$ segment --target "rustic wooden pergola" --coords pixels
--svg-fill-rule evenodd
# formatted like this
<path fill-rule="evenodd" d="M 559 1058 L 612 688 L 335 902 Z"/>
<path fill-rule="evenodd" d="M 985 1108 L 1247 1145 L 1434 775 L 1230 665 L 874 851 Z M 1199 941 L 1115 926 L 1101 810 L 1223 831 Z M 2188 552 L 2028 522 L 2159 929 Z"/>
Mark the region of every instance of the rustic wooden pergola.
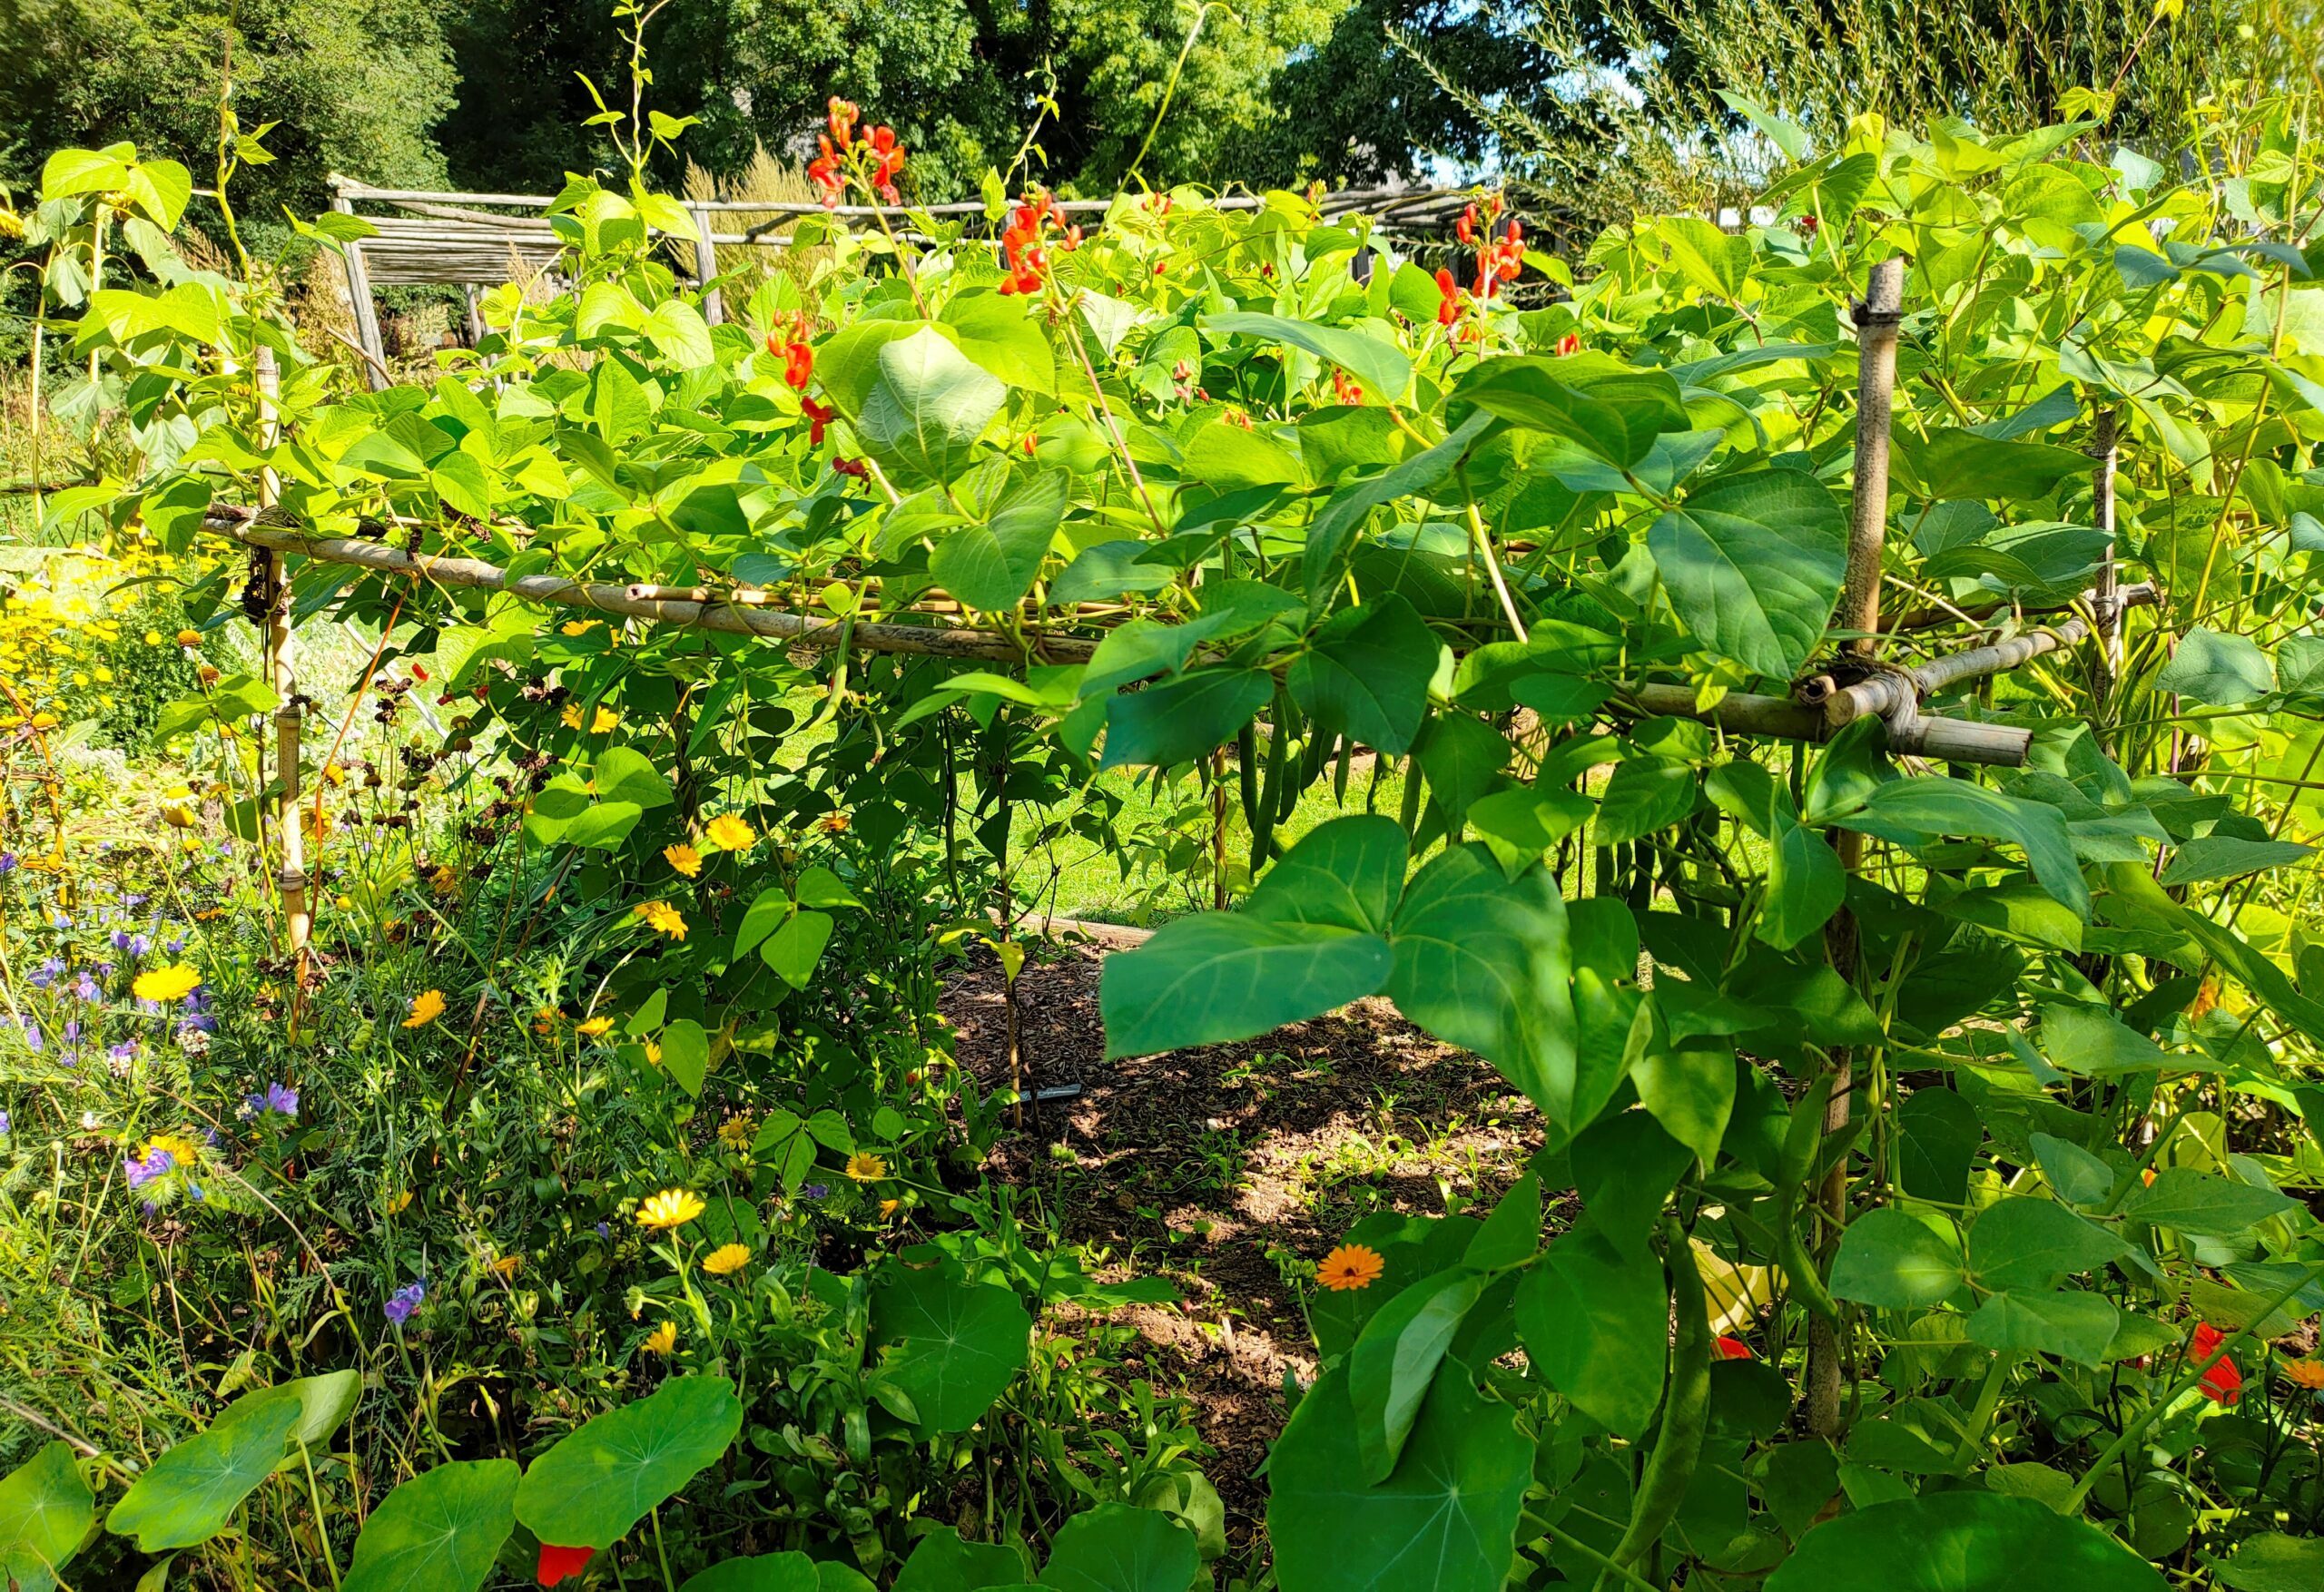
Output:
<path fill-rule="evenodd" d="M 333 174 L 334 210 L 365 220 L 376 234 L 344 245 L 346 284 L 372 388 L 388 385 L 386 354 L 373 290 L 399 285 L 458 286 L 466 290 L 471 340 L 481 335 L 478 290 L 554 268 L 563 247 L 545 212 L 555 201 L 547 195 L 384 189 Z M 803 218 L 826 215 L 862 221 L 902 213 L 899 209 L 750 200 L 686 201 L 696 233 L 693 245 L 694 279 L 704 286 L 704 318 L 714 326 L 724 319 L 715 251 L 721 247 L 786 248 L 792 241 L 783 234 Z M 1475 194 L 1475 188 L 1386 186 L 1334 192 L 1315 201 L 1326 218 L 1364 213 L 1389 235 L 1433 234 L 1444 231 Z M 919 213 L 989 231 L 986 208 L 980 201 L 917 206 Z M 1057 209 L 1091 227 L 1101 221 L 1115 200 L 1059 201 Z M 1212 201 L 1222 210 L 1256 210 L 1265 201 L 1258 195 L 1229 194 Z"/>

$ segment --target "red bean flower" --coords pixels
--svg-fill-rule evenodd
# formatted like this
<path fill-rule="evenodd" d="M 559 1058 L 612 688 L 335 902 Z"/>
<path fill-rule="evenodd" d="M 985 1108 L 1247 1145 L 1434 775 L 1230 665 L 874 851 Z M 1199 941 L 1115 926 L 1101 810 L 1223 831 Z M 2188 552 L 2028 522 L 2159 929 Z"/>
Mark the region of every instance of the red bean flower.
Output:
<path fill-rule="evenodd" d="M 2199 1385 L 2202 1392 L 2215 1402 L 2224 1406 L 2233 1406 L 2240 1400 L 2243 1378 L 2230 1358 L 2221 1357 L 2202 1374 Z M 2199 1364 L 2218 1351 L 2225 1335 L 2207 1322 L 2199 1322 L 2194 1330 L 2191 1346 L 2191 1360 Z"/>
<path fill-rule="evenodd" d="M 1740 1340 L 1728 1335 L 1720 1335 L 1716 1341 L 1714 1347 L 1714 1358 L 1718 1360 L 1749 1360 L 1755 1357 L 1751 1349 Z"/>
<path fill-rule="evenodd" d="M 1462 307 L 1462 292 L 1456 279 L 1449 269 L 1440 268 L 1434 275 L 1440 296 L 1436 320 L 1442 326 L 1451 326 L 1458 320 Z"/>
<path fill-rule="evenodd" d="M 594 1556 L 595 1548 L 559 1546 L 543 1543 L 540 1548 L 537 1569 L 537 1581 L 541 1587 L 553 1587 L 571 1577 L 577 1577 Z"/>
<path fill-rule="evenodd" d="M 819 447 L 822 445 L 828 425 L 838 417 L 836 408 L 821 404 L 812 398 L 802 396 L 801 407 L 810 423 L 810 443 L 812 447 Z"/>

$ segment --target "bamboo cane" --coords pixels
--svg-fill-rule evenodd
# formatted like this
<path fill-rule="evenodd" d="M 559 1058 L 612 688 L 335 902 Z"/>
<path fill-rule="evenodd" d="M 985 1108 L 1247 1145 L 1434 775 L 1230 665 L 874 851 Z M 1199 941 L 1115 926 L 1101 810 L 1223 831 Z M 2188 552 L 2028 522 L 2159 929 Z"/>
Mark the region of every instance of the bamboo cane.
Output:
<path fill-rule="evenodd" d="M 1871 266 L 1865 300 L 1856 307 L 1859 351 L 1855 477 L 1847 562 L 1838 620 L 1840 626 L 1859 633 L 1848 650 L 1867 660 L 1876 652 L 1885 539 L 1896 349 L 1902 301 L 1903 260 L 1890 257 Z M 1837 1437 L 1843 1430 L 1840 1345 L 1836 1323 L 1811 1312 L 1806 1381 L 1808 1426 L 1820 1436 Z M 1832 1165 L 1817 1192 L 1816 1204 L 1824 1220 L 1820 1259 L 1828 1268 L 1846 1217 L 1847 1177 L 1845 1157 Z M 1847 1126 L 1854 1080 L 1852 1052 L 1841 1047 L 1830 1054 L 1824 1128 L 1827 1135 Z M 1827 955 L 1843 979 L 1854 982 L 1858 958 L 1858 934 L 1854 916 L 1844 905 L 1826 927 Z M 1856 831 L 1843 829 L 1836 843 L 1845 870 L 1852 876 L 1861 869 L 1864 841 Z"/>
<path fill-rule="evenodd" d="M 280 858 L 278 885 L 283 908 L 286 940 L 293 958 L 302 965 L 312 931 L 300 814 L 302 713 L 292 654 L 292 596 L 284 553 L 268 550 L 264 645 L 266 676 L 279 701 L 274 714 Z M 271 447 L 279 430 L 280 369 L 273 349 L 261 343 L 254 357 L 253 373 L 258 397 L 261 444 Z M 271 467 L 261 471 L 259 492 L 261 509 L 272 506 L 279 494 L 279 480 Z"/>

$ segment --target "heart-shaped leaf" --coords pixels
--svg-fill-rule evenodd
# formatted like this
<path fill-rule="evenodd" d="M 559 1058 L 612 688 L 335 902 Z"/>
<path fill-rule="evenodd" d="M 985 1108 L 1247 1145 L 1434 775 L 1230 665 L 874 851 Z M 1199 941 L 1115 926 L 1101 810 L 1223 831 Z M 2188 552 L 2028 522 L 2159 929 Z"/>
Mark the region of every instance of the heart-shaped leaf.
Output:
<path fill-rule="evenodd" d="M 515 1516 L 545 1544 L 602 1549 L 615 1542 L 657 1505 L 672 1497 L 725 1451 L 740 1431 L 743 1407 L 725 1378 L 689 1376 L 672 1379 L 652 1394 L 592 1419 L 531 1462 L 516 1494 Z"/>

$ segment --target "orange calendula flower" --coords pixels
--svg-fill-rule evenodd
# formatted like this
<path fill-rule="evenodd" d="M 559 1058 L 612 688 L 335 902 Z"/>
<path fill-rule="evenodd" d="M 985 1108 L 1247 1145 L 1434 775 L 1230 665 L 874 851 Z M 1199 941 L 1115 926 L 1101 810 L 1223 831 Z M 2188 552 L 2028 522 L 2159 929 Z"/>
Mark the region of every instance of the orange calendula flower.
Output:
<path fill-rule="evenodd" d="M 888 1175 L 888 1167 L 883 1159 L 876 1155 L 859 1151 L 851 1155 L 844 1167 L 845 1174 L 850 1179 L 859 1183 L 869 1183 L 881 1180 Z"/>
<path fill-rule="evenodd" d="M 202 644 L 202 637 L 199 633 L 191 629 L 182 629 L 177 633 L 175 639 L 179 645 L 189 649 L 197 648 Z"/>
<path fill-rule="evenodd" d="M 400 1026 L 407 1029 L 416 1029 L 426 1027 L 440 1017 L 446 1008 L 445 997 L 440 990 L 431 988 L 422 991 L 412 998 L 409 1014 Z"/>
<path fill-rule="evenodd" d="M 645 1341 L 642 1346 L 645 1351 L 659 1356 L 668 1356 L 675 1348 L 677 1334 L 675 1322 L 665 1318 Z"/>
<path fill-rule="evenodd" d="M 2324 1360 L 2304 1358 L 2286 1361 L 2281 1367 L 2287 1380 L 2302 1388 L 2316 1391 L 2324 1391 Z"/>
<path fill-rule="evenodd" d="M 1317 1281 L 1325 1289 L 1335 1292 L 1354 1291 L 1367 1288 L 1380 1277 L 1384 1270 L 1384 1260 L 1378 1253 L 1364 1245 L 1342 1244 L 1328 1253 L 1318 1267 Z"/>
<path fill-rule="evenodd" d="M 749 824 L 736 816 L 726 814 L 714 819 L 705 826 L 704 834 L 710 841 L 724 850 L 736 851 L 746 850 L 755 842 L 756 835 Z"/>
<path fill-rule="evenodd" d="M 646 1198 L 638 1208 L 636 1219 L 640 1225 L 657 1230 L 675 1229 L 699 1217 L 706 1207 L 702 1198 L 692 1191 L 682 1189 L 666 1189 Z"/>
<path fill-rule="evenodd" d="M 738 1271 L 752 1259 L 752 1252 L 747 1246 L 739 1243 L 730 1243 L 714 1251 L 702 1261 L 703 1269 L 713 1275 L 724 1276 Z"/>
<path fill-rule="evenodd" d="M 664 848 L 663 857 L 678 874 L 690 879 L 698 876 L 702 866 L 702 857 L 698 850 L 690 845 L 680 842 Z"/>

